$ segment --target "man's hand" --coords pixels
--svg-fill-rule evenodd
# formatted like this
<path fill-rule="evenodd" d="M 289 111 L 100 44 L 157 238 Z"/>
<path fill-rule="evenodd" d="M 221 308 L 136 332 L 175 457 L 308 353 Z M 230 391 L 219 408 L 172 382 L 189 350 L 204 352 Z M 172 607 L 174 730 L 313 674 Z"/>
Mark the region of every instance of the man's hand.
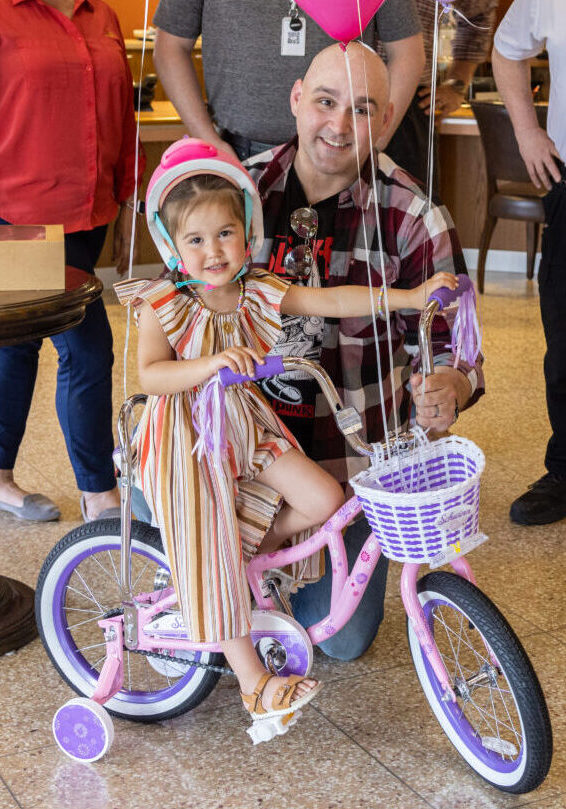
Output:
<path fill-rule="evenodd" d="M 538 188 L 542 186 L 548 190 L 552 187 L 551 178 L 557 183 L 562 178 L 554 157 L 561 159 L 554 143 L 541 127 L 524 129 L 516 132 L 520 152 L 532 182 Z"/>
<path fill-rule="evenodd" d="M 133 206 L 133 201 L 130 197 L 130 199 L 121 204 L 119 212 L 114 225 L 114 231 L 112 261 L 116 263 L 116 270 L 118 275 L 122 276 L 127 273 L 129 267 L 130 245 L 132 235 L 133 219 L 135 215 L 133 208 L 129 207 L 127 203 L 130 202 Z M 133 264 L 137 263 L 139 250 L 138 239 L 138 229 L 136 228 L 135 240 L 133 254 Z"/>
<path fill-rule="evenodd" d="M 435 106 L 436 114 L 445 117 L 459 108 L 465 97 L 455 90 L 451 85 L 441 84 L 436 89 Z M 424 111 L 426 115 L 430 115 L 430 111 L 431 91 L 430 87 L 424 87 L 419 90 L 419 99 L 420 97 L 419 107 Z"/>
<path fill-rule="evenodd" d="M 239 158 L 235 152 L 232 146 L 227 142 L 223 140 L 218 136 L 214 136 L 214 137 L 207 139 L 207 142 L 214 146 L 218 149 L 223 151 L 229 154 L 239 160 Z"/>
<path fill-rule="evenodd" d="M 448 366 L 440 366 L 435 368 L 435 372 L 425 378 L 423 393 L 423 379 L 421 374 L 413 374 L 410 379 L 413 400 L 416 408 L 416 418 L 419 425 L 424 428 L 432 428 L 439 433 L 446 430 L 456 421 L 456 404 L 460 410 L 466 405 L 471 393 L 471 385 L 466 376 L 458 370 Z"/>

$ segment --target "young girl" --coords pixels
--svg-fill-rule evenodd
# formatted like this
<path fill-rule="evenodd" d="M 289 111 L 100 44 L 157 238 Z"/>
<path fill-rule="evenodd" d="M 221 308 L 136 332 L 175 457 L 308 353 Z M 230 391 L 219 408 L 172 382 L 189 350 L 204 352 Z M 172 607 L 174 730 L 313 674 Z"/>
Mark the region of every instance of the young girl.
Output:
<path fill-rule="evenodd" d="M 221 460 L 207 453 L 199 460 L 193 451 L 198 435 L 191 409 L 204 384 L 224 366 L 253 377 L 253 361 L 260 363 L 277 340 L 283 314 L 341 317 L 367 316 L 372 310 L 368 287 L 345 286 L 326 289 L 292 285 L 267 271 L 254 271 L 249 262 L 263 241 L 261 203 L 251 178 L 235 159 L 198 140 L 184 139 L 169 147 L 148 186 L 146 211 L 151 234 L 171 271 L 168 277 L 151 282 L 129 281 L 116 285 L 120 301 L 135 304 L 139 329 L 139 374 L 143 389 L 150 395 L 137 434 L 143 492 L 160 526 L 188 636 L 195 641 L 219 642 L 239 681 L 242 698 L 254 721 L 272 714 L 289 714 L 311 699 L 321 686 L 315 679 L 295 677 L 280 678 L 266 673 L 254 649 L 250 636 L 251 604 L 245 569 L 247 560 L 257 551 L 270 552 L 296 534 L 328 519 L 344 501 L 340 485 L 305 455 L 253 383 L 230 386 L 225 393 L 225 427 L 228 451 Z M 414 290 L 388 290 L 389 309 L 424 307 L 428 295 L 440 286 L 456 287 L 455 276 L 439 273 Z M 374 309 L 381 305 L 380 290 L 374 290 Z"/>

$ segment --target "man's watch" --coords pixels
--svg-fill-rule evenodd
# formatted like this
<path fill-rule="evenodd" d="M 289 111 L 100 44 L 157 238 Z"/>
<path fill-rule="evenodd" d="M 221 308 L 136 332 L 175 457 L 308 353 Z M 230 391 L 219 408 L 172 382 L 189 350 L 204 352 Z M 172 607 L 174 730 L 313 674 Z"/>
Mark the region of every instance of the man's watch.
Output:
<path fill-rule="evenodd" d="M 442 86 L 449 86 L 458 94 L 465 97 L 468 88 L 468 84 L 461 79 L 451 78 L 442 82 Z"/>

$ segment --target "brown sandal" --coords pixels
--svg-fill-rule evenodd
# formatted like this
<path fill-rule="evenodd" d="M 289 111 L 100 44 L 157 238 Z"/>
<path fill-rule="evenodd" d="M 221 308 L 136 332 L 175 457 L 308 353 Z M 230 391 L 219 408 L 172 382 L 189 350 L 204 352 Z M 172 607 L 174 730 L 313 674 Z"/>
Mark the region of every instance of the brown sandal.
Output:
<path fill-rule="evenodd" d="M 271 704 L 271 710 L 267 710 L 263 707 L 262 698 L 266 685 L 275 676 L 267 671 L 258 681 L 252 695 L 240 694 L 244 705 L 253 719 L 265 719 L 271 716 L 280 716 L 294 712 L 309 702 L 320 690 L 323 686 L 320 682 L 304 695 L 293 700 L 298 683 L 310 678 L 298 675 L 290 675 L 281 679 L 281 684 L 274 693 Z"/>

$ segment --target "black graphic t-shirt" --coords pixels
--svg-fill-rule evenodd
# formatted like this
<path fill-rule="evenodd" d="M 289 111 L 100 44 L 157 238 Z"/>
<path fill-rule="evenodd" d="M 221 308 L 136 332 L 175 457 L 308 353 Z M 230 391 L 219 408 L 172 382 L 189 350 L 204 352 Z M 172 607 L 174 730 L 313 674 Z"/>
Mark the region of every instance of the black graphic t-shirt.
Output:
<path fill-rule="evenodd" d="M 297 280 L 288 275 L 284 262 L 285 255 L 293 248 L 304 243 L 304 239 L 295 234 L 290 224 L 291 213 L 299 208 L 310 206 L 295 170 L 291 167 L 288 177 L 283 201 L 272 233 L 266 232 L 266 237 L 273 239 L 273 243 L 269 269 L 279 275 L 298 284 L 318 287 L 326 285 L 329 274 L 332 249 L 334 224 L 338 202 L 338 194 L 321 201 L 312 206 L 318 213 L 318 230 L 312 246 L 315 262 L 308 280 Z M 293 372 L 259 382 L 261 390 L 268 399 L 274 410 L 294 434 L 306 453 L 310 454 L 316 395 L 320 386 L 303 372 Z M 288 356 L 297 356 L 319 362 L 321 353 L 324 319 L 319 317 L 286 316 L 282 333 L 272 352 Z"/>

